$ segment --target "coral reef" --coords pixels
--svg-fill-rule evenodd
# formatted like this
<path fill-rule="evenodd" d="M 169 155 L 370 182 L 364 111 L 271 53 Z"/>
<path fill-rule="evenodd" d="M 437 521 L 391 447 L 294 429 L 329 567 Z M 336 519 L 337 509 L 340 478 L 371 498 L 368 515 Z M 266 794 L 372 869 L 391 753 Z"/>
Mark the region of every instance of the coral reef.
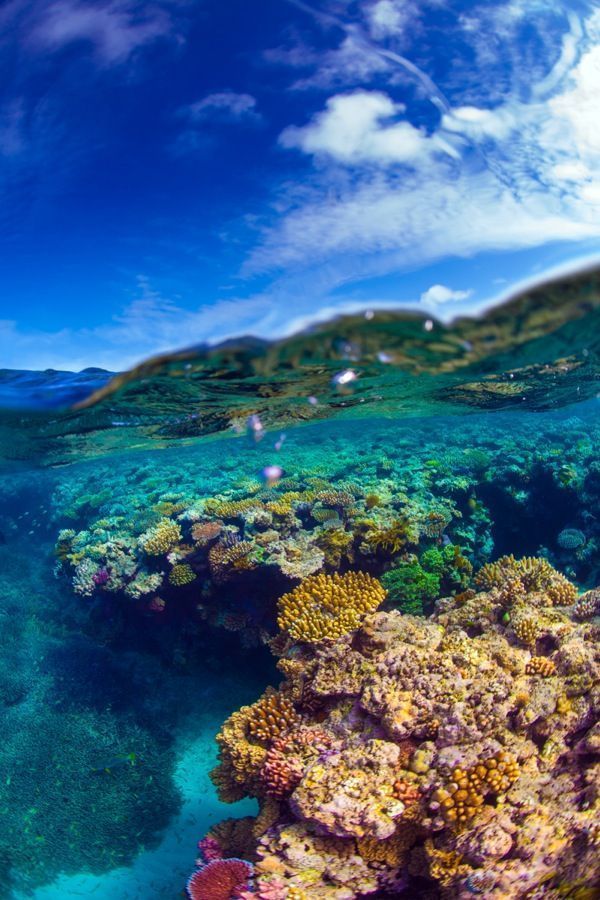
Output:
<path fill-rule="evenodd" d="M 323 641 L 305 641 L 305 627 L 290 631 L 299 609 L 285 600 L 287 641 L 273 642 L 284 677 L 278 696 L 294 697 L 295 720 L 259 737 L 268 747 L 252 745 L 259 755 L 247 762 L 252 706 L 232 715 L 221 734 L 236 732 L 241 763 L 235 769 L 229 736 L 215 780 L 220 788 L 224 769 L 235 770 L 236 798 L 247 792 L 264 804 L 270 796 L 277 802 L 266 819 L 257 817 L 251 857 L 256 860 L 253 888 L 260 897 L 298 896 L 338 900 L 381 892 L 387 896 L 439 896 L 464 900 L 475 892 L 493 900 L 558 895 L 572 885 L 592 886 L 600 877 L 596 824 L 600 809 L 599 757 L 600 661 L 597 626 L 573 617 L 575 588 L 544 560 L 504 558 L 476 575 L 479 588 L 439 600 L 430 619 L 392 612 L 363 612 L 358 622 Z M 536 626 L 525 641 L 515 626 L 516 612 Z M 312 608 L 312 590 L 300 610 Z"/>

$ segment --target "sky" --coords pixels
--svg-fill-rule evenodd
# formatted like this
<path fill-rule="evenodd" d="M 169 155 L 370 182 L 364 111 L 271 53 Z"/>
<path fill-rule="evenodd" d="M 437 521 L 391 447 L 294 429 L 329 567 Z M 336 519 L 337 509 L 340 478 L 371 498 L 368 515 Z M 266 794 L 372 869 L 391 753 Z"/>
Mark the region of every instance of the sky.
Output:
<path fill-rule="evenodd" d="M 119 371 L 153 354 L 247 333 L 274 338 L 341 311 L 406 305 L 446 319 L 476 310 L 545 275 L 600 258 L 600 10 L 595 2 L 398 0 L 259 0 L 5 0 L 0 7 L 0 368 L 79 370 L 92 365 Z"/>

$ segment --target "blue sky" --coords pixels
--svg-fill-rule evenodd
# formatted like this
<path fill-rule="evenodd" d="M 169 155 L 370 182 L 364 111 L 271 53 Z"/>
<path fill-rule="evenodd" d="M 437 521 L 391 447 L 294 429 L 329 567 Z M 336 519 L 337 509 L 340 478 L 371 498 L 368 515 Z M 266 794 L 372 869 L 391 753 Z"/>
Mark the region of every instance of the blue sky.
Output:
<path fill-rule="evenodd" d="M 152 353 L 249 332 L 271 337 L 338 310 L 387 305 L 414 305 L 443 317 L 478 308 L 544 272 L 600 256 L 600 17 L 596 4 L 518 0 L 459 3 L 442 0 L 321 0 L 313 5 L 287 0 L 154 0 L 6 0 L 0 9 L 0 366 L 19 368 L 124 368 Z"/>

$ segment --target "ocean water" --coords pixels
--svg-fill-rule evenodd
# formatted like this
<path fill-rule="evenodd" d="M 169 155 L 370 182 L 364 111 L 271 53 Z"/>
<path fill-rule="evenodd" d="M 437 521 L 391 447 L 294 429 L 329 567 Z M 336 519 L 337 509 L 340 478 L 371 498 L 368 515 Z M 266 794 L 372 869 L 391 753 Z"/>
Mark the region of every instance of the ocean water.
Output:
<path fill-rule="evenodd" d="M 506 556 L 539 558 L 585 593 L 600 585 L 600 273 L 591 271 L 538 288 L 483 317 L 446 326 L 425 317 L 376 311 L 331 322 L 273 344 L 249 339 L 154 359 L 128 374 L 3 373 L 0 379 L 0 561 L 2 574 L 0 668 L 0 896 L 13 899 L 181 897 L 198 855 L 197 843 L 220 819 L 254 817 L 266 798 L 248 785 L 228 804 L 208 776 L 217 761 L 216 733 L 227 718 L 283 679 L 277 666 L 278 600 L 309 577 L 364 572 L 388 590 L 382 609 L 423 619 L 441 614 L 440 598 L 467 596 L 481 567 Z M 571 876 L 544 870 L 534 886 L 493 880 L 493 869 L 508 871 L 514 849 L 477 864 L 462 844 L 451 874 L 415 869 L 417 854 L 445 835 L 430 837 L 424 823 L 413 837 L 412 858 L 374 863 L 370 877 L 354 880 L 367 855 L 305 883 L 281 863 L 268 894 L 269 868 L 253 886 L 261 897 L 562 897 L 598 897 L 594 866 Z M 599 809 L 597 712 L 592 669 L 578 695 L 587 704 L 566 742 L 555 777 L 578 766 L 584 800 L 571 810 L 584 817 L 553 854 L 591 853 Z M 290 799 L 280 797 L 262 834 L 275 835 L 283 823 L 311 821 L 315 833 L 353 842 Z M 330 722 L 335 703 L 317 711 L 296 697 L 296 713 L 308 727 Z M 559 646 L 538 644 L 537 655 L 557 661 L 561 677 Z M 523 754 L 521 784 L 541 791 Z M 598 642 L 591 606 L 581 641 Z M 287 660 L 305 662 L 313 651 L 290 649 Z M 477 889 L 475 877 L 486 869 L 492 886 Z M 330 733 L 338 738 L 351 727 L 338 718 Z M 532 744 L 540 750 L 549 736 L 539 728 Z M 547 713 L 569 717 L 566 700 Z M 247 849 L 252 864 L 267 852 Z M 465 641 L 478 637 L 464 624 Z"/>

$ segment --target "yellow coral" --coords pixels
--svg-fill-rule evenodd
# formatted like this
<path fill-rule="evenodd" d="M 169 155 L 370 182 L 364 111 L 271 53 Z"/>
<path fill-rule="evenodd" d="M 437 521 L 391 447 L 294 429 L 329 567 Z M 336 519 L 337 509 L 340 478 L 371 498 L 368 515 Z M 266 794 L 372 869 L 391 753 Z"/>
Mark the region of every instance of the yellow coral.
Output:
<path fill-rule="evenodd" d="M 366 540 L 368 545 L 375 551 L 381 551 L 390 555 L 395 555 L 408 544 L 413 544 L 418 543 L 418 532 L 413 524 L 406 517 L 395 520 L 390 526 L 368 533 Z"/>
<path fill-rule="evenodd" d="M 467 866 L 461 865 L 462 859 L 461 855 L 454 851 L 448 850 L 448 851 L 437 849 L 430 838 L 425 841 L 425 849 L 429 864 L 429 870 L 431 878 L 438 882 L 443 887 L 448 887 L 456 877 L 462 874 L 466 874 L 469 870 Z"/>
<path fill-rule="evenodd" d="M 451 781 L 444 787 L 438 788 L 432 795 L 436 810 L 438 806 L 442 817 L 448 824 L 462 826 L 472 819 L 483 805 L 488 794 L 496 795 L 505 792 L 518 777 L 519 769 L 516 760 L 509 754 L 500 750 L 497 754 L 468 769 L 456 768 L 451 772 Z"/>
<path fill-rule="evenodd" d="M 402 829 L 390 837 L 382 840 L 371 837 L 364 837 L 357 840 L 357 850 L 362 859 L 368 862 L 381 863 L 392 868 L 397 868 L 402 865 L 406 858 L 407 852 L 414 843 L 416 839 L 418 831 L 417 827 L 413 826 Z"/>
<path fill-rule="evenodd" d="M 297 588 L 281 597 L 278 604 L 278 625 L 295 639 L 312 643 L 340 637 L 356 629 L 367 614 L 376 610 L 386 596 L 385 590 L 375 578 L 363 572 L 349 572 L 345 574 L 326 575 L 322 574 L 307 576 Z"/>
<path fill-rule="evenodd" d="M 180 587 L 188 584 L 194 581 L 196 576 L 189 564 L 175 564 L 169 574 L 169 581 L 172 585 Z"/>
<path fill-rule="evenodd" d="M 261 505 L 258 500 L 249 498 L 239 500 L 225 501 L 212 503 L 209 510 L 220 518 L 227 519 L 234 519 L 242 517 L 244 513 L 256 508 Z"/>
<path fill-rule="evenodd" d="M 536 619 L 531 616 L 521 616 L 512 622 L 513 629 L 516 636 L 520 640 L 525 644 L 530 646 L 534 644 L 540 632 L 540 627 Z"/>
<path fill-rule="evenodd" d="M 163 518 L 156 525 L 147 531 L 140 537 L 139 541 L 142 548 L 148 555 L 155 556 L 167 554 L 182 538 L 180 526 L 175 522 L 167 518 Z"/>
<path fill-rule="evenodd" d="M 219 749 L 219 765 L 210 772 L 210 776 L 221 800 L 225 802 L 235 802 L 248 795 L 256 795 L 260 790 L 259 773 L 266 755 L 266 748 L 251 741 L 248 735 L 248 723 L 253 711 L 253 706 L 244 706 L 229 717 L 223 725 L 216 738 Z"/>

